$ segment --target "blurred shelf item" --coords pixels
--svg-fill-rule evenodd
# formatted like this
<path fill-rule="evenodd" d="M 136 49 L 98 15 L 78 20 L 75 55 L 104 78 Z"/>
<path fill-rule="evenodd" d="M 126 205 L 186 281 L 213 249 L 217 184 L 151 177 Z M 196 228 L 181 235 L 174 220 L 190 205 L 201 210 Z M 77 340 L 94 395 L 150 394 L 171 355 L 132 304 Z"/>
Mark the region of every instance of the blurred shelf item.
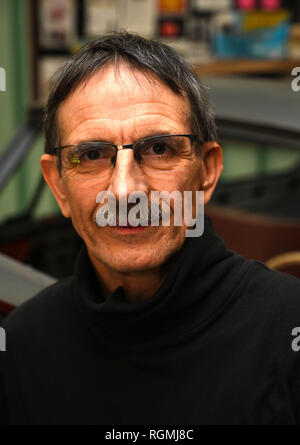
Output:
<path fill-rule="evenodd" d="M 242 10 L 254 10 L 256 7 L 256 0 L 236 0 L 236 5 L 237 9 Z"/>
<path fill-rule="evenodd" d="M 166 14 L 169 15 L 184 14 L 187 10 L 188 4 L 188 0 L 158 0 L 158 8 L 160 15 Z"/>
<path fill-rule="evenodd" d="M 39 17 L 39 21 L 43 26 L 39 26 L 39 39 L 41 47 L 50 48 L 56 48 L 67 47 L 72 44 L 75 37 L 76 32 L 75 28 L 76 24 L 76 15 L 75 0 L 40 0 Z"/>
<path fill-rule="evenodd" d="M 177 18 L 172 17 L 170 18 L 161 18 L 159 19 L 158 28 L 159 36 L 166 38 L 167 37 L 174 38 L 183 36 L 184 25 L 184 21 L 181 17 Z"/>
<path fill-rule="evenodd" d="M 269 11 L 281 9 L 283 5 L 283 1 L 281 0 L 237 0 L 235 1 L 237 9 L 244 10 L 254 10 L 258 8 Z"/>
<path fill-rule="evenodd" d="M 293 68 L 300 65 L 300 58 L 296 59 L 280 60 L 272 60 L 268 61 L 262 60 L 238 60 L 234 59 L 226 60 L 220 60 L 212 62 L 199 64 L 195 67 L 195 72 L 199 75 L 216 75 L 239 74 L 270 74 L 274 73 L 281 74 L 290 74 Z"/>
<path fill-rule="evenodd" d="M 212 22 L 212 46 L 214 54 L 219 58 L 229 59 L 233 58 L 237 59 L 270 60 L 285 60 L 288 56 L 287 50 L 291 25 L 291 15 L 289 11 L 284 9 L 280 10 L 258 10 L 253 10 L 247 11 L 242 10 L 225 12 L 220 12 L 214 15 Z"/>
<path fill-rule="evenodd" d="M 296 24 L 292 26 L 291 35 L 289 45 L 289 54 L 291 58 L 296 58 L 300 61 L 300 24 Z M 296 65 L 299 66 L 300 66 L 300 65 Z"/>
<path fill-rule="evenodd" d="M 101 33 L 104 33 L 113 29 L 116 29 L 117 25 L 117 19 L 118 15 L 117 12 L 118 0 L 103 0 L 100 3 L 99 0 L 86 0 L 85 3 L 86 10 L 85 19 L 85 24 L 86 34 L 89 36 L 94 36 Z"/>
<path fill-rule="evenodd" d="M 156 29 L 157 11 L 156 2 L 152 0 L 85 0 L 83 5 L 85 13 L 84 14 L 85 18 L 83 22 L 83 30 L 86 37 L 93 39 L 101 34 L 117 30 L 125 30 L 140 34 L 146 37 L 151 37 L 155 35 Z"/>
<path fill-rule="evenodd" d="M 193 11 L 200 12 L 204 12 L 202 11 L 209 12 L 207 11 L 214 12 L 218 12 L 221 10 L 229 10 L 232 6 L 232 0 L 214 0 L 216 1 L 208 0 L 191 0 L 191 8 Z"/>
<path fill-rule="evenodd" d="M 213 62 L 214 60 L 209 49 L 209 45 L 204 41 L 196 41 L 190 40 L 186 38 L 167 38 L 160 38 L 160 41 L 172 47 L 196 67 L 199 63 L 199 61 L 206 64 Z"/>
<path fill-rule="evenodd" d="M 185 31 L 185 24 L 187 12 L 187 0 L 158 0 L 158 9 L 159 15 L 157 18 L 157 32 L 160 37 L 165 38 L 183 38 Z"/>

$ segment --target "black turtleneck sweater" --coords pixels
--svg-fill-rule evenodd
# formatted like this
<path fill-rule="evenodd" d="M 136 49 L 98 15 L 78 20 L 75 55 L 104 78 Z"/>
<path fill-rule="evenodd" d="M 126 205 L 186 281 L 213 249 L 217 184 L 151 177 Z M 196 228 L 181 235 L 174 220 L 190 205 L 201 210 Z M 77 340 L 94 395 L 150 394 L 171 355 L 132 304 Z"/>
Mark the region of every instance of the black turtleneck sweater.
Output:
<path fill-rule="evenodd" d="M 246 259 L 227 249 L 222 239 L 215 233 L 210 220 L 206 216 L 204 234 L 198 238 L 188 238 L 173 262 L 166 278 L 155 294 L 141 302 L 128 303 L 120 286 L 106 300 L 84 247 L 77 258 L 74 276 L 60 281 L 44 290 L 13 312 L 6 320 L 7 352 L 0 352 L 0 423 L 27 424 L 183 425 L 232 424 L 300 424 L 300 352 L 292 350 L 292 342 L 298 344 L 291 331 L 300 325 L 300 279 L 270 270 L 260 262 Z"/>

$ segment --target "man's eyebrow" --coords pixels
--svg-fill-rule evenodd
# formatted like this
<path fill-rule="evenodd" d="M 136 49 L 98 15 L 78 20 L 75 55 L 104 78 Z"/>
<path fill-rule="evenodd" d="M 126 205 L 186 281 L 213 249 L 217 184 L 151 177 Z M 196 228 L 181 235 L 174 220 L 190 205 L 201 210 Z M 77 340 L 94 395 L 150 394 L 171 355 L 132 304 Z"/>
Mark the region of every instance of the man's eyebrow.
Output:
<path fill-rule="evenodd" d="M 173 134 L 169 131 L 150 131 L 152 132 L 147 132 L 146 134 L 139 137 L 132 142 L 136 142 L 150 137 L 159 136 L 167 136 Z M 72 145 L 77 145 L 85 143 L 94 142 L 104 142 L 110 144 L 117 145 L 111 140 L 97 136 L 98 137 L 93 138 L 83 139 L 79 141 Z"/>
<path fill-rule="evenodd" d="M 95 137 L 96 138 L 91 138 L 79 140 L 79 141 L 73 144 L 73 145 L 77 145 L 86 143 L 95 142 L 104 142 L 109 144 L 113 144 L 113 142 L 107 139 L 103 138 Z"/>
<path fill-rule="evenodd" d="M 172 133 L 168 131 L 155 131 L 148 133 L 145 135 L 144 135 L 137 140 L 145 139 L 151 137 L 160 136 L 164 136 L 171 135 Z"/>

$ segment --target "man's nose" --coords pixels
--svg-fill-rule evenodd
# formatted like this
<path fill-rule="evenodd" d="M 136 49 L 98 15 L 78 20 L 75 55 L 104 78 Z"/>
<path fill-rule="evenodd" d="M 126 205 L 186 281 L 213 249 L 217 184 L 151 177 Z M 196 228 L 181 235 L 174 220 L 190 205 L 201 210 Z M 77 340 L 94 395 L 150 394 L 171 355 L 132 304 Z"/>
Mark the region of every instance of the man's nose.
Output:
<path fill-rule="evenodd" d="M 124 193 L 124 188 L 123 184 L 126 184 L 127 188 L 127 192 L 128 196 L 131 192 L 142 191 L 148 194 L 148 186 L 143 170 L 138 162 L 134 159 L 134 151 L 131 149 L 122 149 L 118 150 L 115 167 L 114 167 L 109 186 L 109 191 L 111 191 L 115 194 L 117 201 L 120 197 L 120 195 Z"/>

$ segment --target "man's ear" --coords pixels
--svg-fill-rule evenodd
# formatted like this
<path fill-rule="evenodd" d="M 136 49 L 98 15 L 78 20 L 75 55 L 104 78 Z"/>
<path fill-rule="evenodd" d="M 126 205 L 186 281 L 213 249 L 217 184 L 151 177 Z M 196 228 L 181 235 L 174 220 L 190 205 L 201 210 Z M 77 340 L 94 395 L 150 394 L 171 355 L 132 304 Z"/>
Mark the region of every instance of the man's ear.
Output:
<path fill-rule="evenodd" d="M 41 156 L 40 163 L 44 178 L 46 182 L 50 188 L 59 206 L 63 215 L 67 218 L 71 216 L 69 204 L 66 196 L 64 183 L 62 178 L 59 173 L 57 165 L 57 160 L 56 156 L 48 154 L 44 154 Z"/>
<path fill-rule="evenodd" d="M 202 146 L 202 160 L 204 169 L 203 176 L 202 185 L 202 189 L 204 192 L 204 204 L 206 205 L 210 200 L 213 192 L 216 186 L 223 169 L 223 155 L 221 146 L 217 142 L 213 141 L 207 141 Z"/>

